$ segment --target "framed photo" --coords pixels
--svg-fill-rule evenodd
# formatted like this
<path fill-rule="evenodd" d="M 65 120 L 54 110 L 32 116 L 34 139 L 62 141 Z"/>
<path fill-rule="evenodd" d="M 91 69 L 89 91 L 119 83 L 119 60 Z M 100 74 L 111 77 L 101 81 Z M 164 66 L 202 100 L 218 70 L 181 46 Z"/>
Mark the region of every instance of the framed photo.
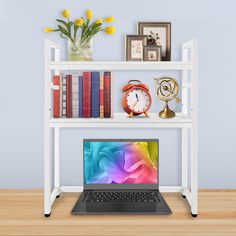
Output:
<path fill-rule="evenodd" d="M 146 44 L 147 40 L 147 36 L 143 35 L 126 35 L 126 61 L 143 61 L 143 48 Z"/>
<path fill-rule="evenodd" d="M 162 60 L 166 61 L 170 61 L 171 59 L 171 23 L 169 22 L 139 22 L 138 25 L 138 34 L 141 35 L 147 35 L 147 45 L 150 46 L 162 46 Z"/>
<path fill-rule="evenodd" d="M 161 46 L 144 46 L 143 54 L 144 56 L 144 61 L 161 61 L 162 56 L 161 54 L 162 50 L 161 52 Z"/>

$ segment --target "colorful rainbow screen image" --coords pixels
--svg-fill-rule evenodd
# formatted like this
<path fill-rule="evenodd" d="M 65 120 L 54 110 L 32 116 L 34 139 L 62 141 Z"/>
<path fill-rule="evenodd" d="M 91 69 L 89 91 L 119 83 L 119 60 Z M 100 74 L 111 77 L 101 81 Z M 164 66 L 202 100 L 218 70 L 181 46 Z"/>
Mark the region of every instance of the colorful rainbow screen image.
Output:
<path fill-rule="evenodd" d="M 110 142 L 84 141 L 84 183 L 87 184 L 158 184 L 158 141 L 140 142 Z"/>

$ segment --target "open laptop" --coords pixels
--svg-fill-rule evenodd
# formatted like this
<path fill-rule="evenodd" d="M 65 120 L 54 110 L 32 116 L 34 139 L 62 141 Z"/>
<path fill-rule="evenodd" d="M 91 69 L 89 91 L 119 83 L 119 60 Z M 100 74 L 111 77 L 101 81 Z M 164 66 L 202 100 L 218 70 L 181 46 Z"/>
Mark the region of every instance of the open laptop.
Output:
<path fill-rule="evenodd" d="M 83 139 L 84 165 L 84 190 L 79 199 L 72 210 L 72 214 L 172 214 L 170 209 L 159 191 L 159 141 L 156 139 L 147 139 L 143 140 L 137 139 L 111 139 L 107 140 L 99 139 Z"/>

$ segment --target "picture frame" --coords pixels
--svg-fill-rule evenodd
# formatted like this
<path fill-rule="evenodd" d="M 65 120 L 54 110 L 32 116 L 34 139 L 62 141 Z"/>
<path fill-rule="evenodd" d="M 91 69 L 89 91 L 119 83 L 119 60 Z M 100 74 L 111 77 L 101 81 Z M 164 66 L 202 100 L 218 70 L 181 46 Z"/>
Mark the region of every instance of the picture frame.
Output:
<path fill-rule="evenodd" d="M 147 36 L 143 35 L 126 35 L 125 44 L 126 57 L 126 61 L 143 61 L 143 47 L 146 46 L 147 38 Z"/>
<path fill-rule="evenodd" d="M 143 53 L 143 60 L 146 61 L 161 61 L 162 59 L 162 46 L 144 46 Z"/>
<path fill-rule="evenodd" d="M 171 59 L 171 22 L 138 22 L 138 34 L 141 35 L 147 35 L 147 46 L 162 46 L 162 60 L 165 61 L 170 61 Z"/>

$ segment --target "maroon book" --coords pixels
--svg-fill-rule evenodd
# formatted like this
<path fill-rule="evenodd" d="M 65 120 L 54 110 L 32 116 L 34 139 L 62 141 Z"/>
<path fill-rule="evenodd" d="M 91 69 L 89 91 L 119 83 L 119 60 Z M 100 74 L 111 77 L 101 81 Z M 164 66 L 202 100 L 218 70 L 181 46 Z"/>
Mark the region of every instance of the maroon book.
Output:
<path fill-rule="evenodd" d="M 53 78 L 53 84 L 54 86 L 58 86 L 58 88 L 54 88 L 53 93 L 53 117 L 55 118 L 59 118 L 60 116 L 60 76 L 58 75 L 54 75 Z"/>
<path fill-rule="evenodd" d="M 110 118 L 111 116 L 111 72 L 104 72 L 104 117 L 106 118 Z"/>
<path fill-rule="evenodd" d="M 85 118 L 87 118 L 91 117 L 91 72 L 83 72 L 83 107 L 82 109 L 83 113 L 83 117 Z"/>
<path fill-rule="evenodd" d="M 67 96 L 66 105 L 66 117 L 68 118 L 72 118 L 72 75 L 67 75 L 66 78 L 66 98 Z"/>

